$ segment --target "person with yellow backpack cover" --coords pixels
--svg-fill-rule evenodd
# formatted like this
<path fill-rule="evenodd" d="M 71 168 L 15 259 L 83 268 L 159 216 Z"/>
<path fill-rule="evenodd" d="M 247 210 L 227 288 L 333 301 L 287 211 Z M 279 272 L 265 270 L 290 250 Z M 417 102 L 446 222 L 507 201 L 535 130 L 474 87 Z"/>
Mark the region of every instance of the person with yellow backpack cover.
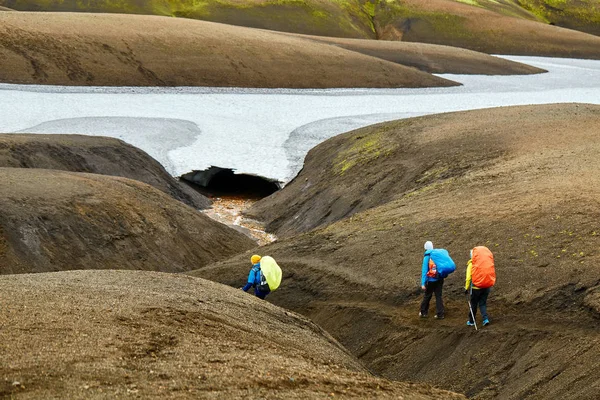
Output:
<path fill-rule="evenodd" d="M 255 295 L 259 298 L 264 300 L 266 296 L 279 287 L 282 279 L 282 270 L 274 259 L 269 256 L 252 255 L 251 260 L 252 268 L 249 273 L 246 285 L 240 289 L 246 292 L 252 287 L 254 288 Z"/>
<path fill-rule="evenodd" d="M 473 326 L 477 329 L 475 318 L 478 306 L 481 313 L 483 326 L 487 326 L 490 322 L 487 310 L 487 301 L 492 286 L 494 286 L 496 279 L 494 260 L 492 252 L 486 246 L 477 246 L 470 251 L 471 258 L 467 264 L 465 288 L 465 293 L 469 298 L 469 314 L 467 326 Z"/>

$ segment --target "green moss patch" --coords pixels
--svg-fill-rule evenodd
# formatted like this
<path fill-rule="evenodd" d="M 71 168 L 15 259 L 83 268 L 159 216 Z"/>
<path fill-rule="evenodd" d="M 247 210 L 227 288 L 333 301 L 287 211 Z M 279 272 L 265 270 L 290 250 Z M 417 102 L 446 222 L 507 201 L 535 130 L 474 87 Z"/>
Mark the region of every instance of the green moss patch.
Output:
<path fill-rule="evenodd" d="M 335 175 L 342 175 L 354 167 L 364 165 L 374 161 L 381 157 L 385 157 L 392 153 L 396 146 L 390 141 L 385 139 L 385 133 L 383 130 L 366 136 L 357 136 L 350 147 L 340 152 L 335 159 L 333 163 Z"/>
<path fill-rule="evenodd" d="M 109 13 L 144 14 L 190 18 L 258 28 L 318 35 L 365 38 L 374 37 L 373 17 L 377 0 L 335 0 L 326 2 L 313 0 L 274 0 L 252 1 L 218 0 L 171 0 L 167 2 L 158 0 L 143 1 L 139 0 L 75 0 L 71 1 L 55 0 L 0 0 L 0 5 L 24 11 L 104 12 Z"/>
<path fill-rule="evenodd" d="M 475 36 L 471 30 L 465 26 L 468 20 L 460 15 L 434 11 L 412 7 L 399 2 L 388 2 L 383 4 L 376 17 L 377 21 L 380 26 L 392 25 L 402 32 L 402 40 L 407 41 L 419 41 L 436 43 L 441 39 L 446 41 L 461 38 L 471 40 Z"/>
<path fill-rule="evenodd" d="M 552 24 L 593 34 L 600 35 L 600 3 L 596 0 L 517 0 L 522 7 L 545 21 Z"/>

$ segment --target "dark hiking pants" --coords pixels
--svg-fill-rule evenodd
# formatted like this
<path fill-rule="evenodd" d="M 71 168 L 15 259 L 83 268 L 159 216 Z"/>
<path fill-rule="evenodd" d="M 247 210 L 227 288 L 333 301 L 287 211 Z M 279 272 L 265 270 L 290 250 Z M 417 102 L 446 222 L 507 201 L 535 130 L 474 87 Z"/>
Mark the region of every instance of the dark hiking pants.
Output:
<path fill-rule="evenodd" d="M 264 292 L 260 290 L 257 288 L 255 288 L 255 293 L 256 297 L 257 297 L 264 300 L 266 296 L 271 292 Z"/>
<path fill-rule="evenodd" d="M 484 289 L 472 289 L 472 292 L 470 300 L 471 306 L 473 312 L 473 316 L 476 316 L 477 312 L 477 308 L 478 306 L 482 315 L 482 319 L 484 320 L 488 319 L 487 308 L 487 299 L 490 292 L 492 288 L 488 288 Z M 470 312 L 469 313 L 469 321 L 474 322 Z"/>
<path fill-rule="evenodd" d="M 442 279 L 438 279 L 440 280 L 427 282 L 424 297 L 421 304 L 421 315 L 427 315 L 429 310 L 429 304 L 433 294 L 435 294 L 436 302 L 436 314 L 439 318 L 444 316 L 444 307 L 442 297 L 442 292 L 444 280 Z"/>

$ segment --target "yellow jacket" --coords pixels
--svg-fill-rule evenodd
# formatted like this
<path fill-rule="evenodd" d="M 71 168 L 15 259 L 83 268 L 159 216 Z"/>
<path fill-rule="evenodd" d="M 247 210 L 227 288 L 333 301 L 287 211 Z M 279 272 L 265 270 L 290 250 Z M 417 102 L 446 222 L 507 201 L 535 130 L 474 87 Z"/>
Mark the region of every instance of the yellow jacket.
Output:
<path fill-rule="evenodd" d="M 469 290 L 471 288 L 472 268 L 472 259 L 470 259 L 467 264 L 466 277 L 465 290 Z M 475 289 L 479 289 L 479 288 L 473 285 L 472 288 Z"/>

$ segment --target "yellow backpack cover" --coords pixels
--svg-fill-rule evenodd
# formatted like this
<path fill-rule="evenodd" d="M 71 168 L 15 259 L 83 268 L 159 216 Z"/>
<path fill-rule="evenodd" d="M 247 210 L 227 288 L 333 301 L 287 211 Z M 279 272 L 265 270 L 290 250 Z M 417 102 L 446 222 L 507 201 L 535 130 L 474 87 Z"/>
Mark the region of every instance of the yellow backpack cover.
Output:
<path fill-rule="evenodd" d="M 275 290 L 280 286 L 282 278 L 282 271 L 281 269 L 273 258 L 269 256 L 265 256 L 261 258 L 260 263 L 261 270 L 266 279 L 271 291 Z"/>

